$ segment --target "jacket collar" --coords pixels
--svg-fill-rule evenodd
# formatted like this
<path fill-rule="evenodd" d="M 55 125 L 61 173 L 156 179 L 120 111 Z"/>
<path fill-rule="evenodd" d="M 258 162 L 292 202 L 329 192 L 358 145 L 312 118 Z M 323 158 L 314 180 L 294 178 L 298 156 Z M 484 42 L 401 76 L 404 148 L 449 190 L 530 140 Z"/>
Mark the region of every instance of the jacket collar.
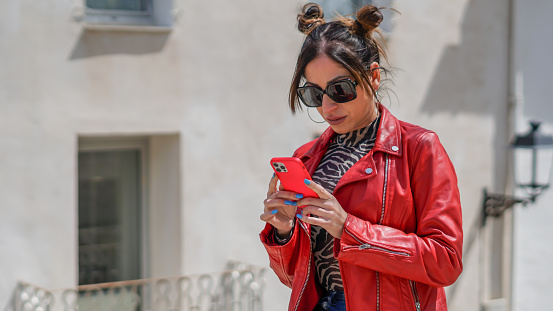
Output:
<path fill-rule="evenodd" d="M 379 110 L 382 116 L 380 125 L 378 130 L 377 137 L 375 144 L 376 145 L 372 148 L 376 151 L 381 151 L 393 155 L 398 156 L 402 156 L 403 152 L 400 121 L 395 117 L 381 104 L 379 104 Z"/>
<path fill-rule="evenodd" d="M 379 151 L 391 154 L 397 156 L 402 156 L 401 131 L 400 123 L 398 119 L 393 116 L 382 104 L 378 104 L 378 108 L 381 114 L 381 118 L 374 147 L 373 148 L 374 151 Z M 304 154 L 299 156 L 304 162 L 314 157 L 320 156 L 321 151 L 326 151 L 335 133 L 331 127 L 329 126 L 323 133 Z"/>

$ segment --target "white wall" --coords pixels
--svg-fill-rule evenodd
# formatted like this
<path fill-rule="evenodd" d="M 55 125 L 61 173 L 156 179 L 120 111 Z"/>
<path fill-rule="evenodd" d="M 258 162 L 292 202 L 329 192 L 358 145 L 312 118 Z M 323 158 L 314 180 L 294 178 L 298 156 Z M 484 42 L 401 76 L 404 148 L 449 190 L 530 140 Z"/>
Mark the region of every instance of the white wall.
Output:
<path fill-rule="evenodd" d="M 539 130 L 549 134 L 553 134 L 553 107 L 552 103 L 553 93 L 551 86 L 551 72 L 553 72 L 553 63 L 550 52 L 553 48 L 553 23 L 549 16 L 553 9 L 553 2 L 545 0 L 522 1 L 516 0 L 516 59 L 517 88 L 520 95 L 520 99 L 517 116 L 517 131 L 522 134 L 529 130 L 528 120 L 541 120 L 543 123 Z M 550 220 L 553 219 L 553 192 L 548 188 L 537 200 L 536 204 L 532 204 L 525 208 L 515 207 L 514 228 L 514 258 L 513 311 L 532 310 L 550 310 L 551 293 L 553 293 L 553 269 L 550 262 L 553 257 L 553 244 L 551 240 L 553 233 L 553 227 Z"/>

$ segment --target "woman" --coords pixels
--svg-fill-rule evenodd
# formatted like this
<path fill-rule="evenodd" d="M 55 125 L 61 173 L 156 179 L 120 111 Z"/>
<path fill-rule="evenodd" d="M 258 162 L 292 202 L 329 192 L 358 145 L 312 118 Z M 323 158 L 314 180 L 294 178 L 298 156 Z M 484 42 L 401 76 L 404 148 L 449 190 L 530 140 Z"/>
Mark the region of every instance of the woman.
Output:
<path fill-rule="evenodd" d="M 386 56 L 372 35 L 382 19 L 382 14 L 374 6 L 364 6 L 357 14 L 355 19 L 344 18 L 325 23 L 321 8 L 315 4 L 307 4 L 298 16 L 298 29 L 307 35 L 299 55 L 290 93 L 290 107 L 293 113 L 300 108 L 299 98 L 307 107 L 314 107 L 330 126 L 319 138 L 300 147 L 293 155 L 302 160 L 314 181 L 305 183 L 318 194 L 320 198 L 306 198 L 278 187 L 278 177 L 273 176 L 260 218 L 268 224 L 260 235 L 269 255 L 271 267 L 283 283 L 293 289 L 288 310 L 447 310 L 444 287 L 452 284 L 461 273 L 462 229 L 460 201 L 455 171 L 436 134 L 420 127 L 398 120 L 378 102 L 377 92 L 380 86 L 380 55 Z M 304 206 L 303 210 L 296 214 L 296 206 Z"/>

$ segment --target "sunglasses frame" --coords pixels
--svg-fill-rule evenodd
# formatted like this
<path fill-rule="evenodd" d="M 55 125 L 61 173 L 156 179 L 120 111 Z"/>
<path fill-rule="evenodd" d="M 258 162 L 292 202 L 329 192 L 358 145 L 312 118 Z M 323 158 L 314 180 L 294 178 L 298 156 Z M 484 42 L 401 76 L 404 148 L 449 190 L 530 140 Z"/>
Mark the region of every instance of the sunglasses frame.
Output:
<path fill-rule="evenodd" d="M 301 92 L 302 90 L 309 89 L 314 89 L 322 93 L 323 97 L 325 94 L 336 103 L 343 103 L 351 101 L 357 98 L 357 93 L 356 88 L 359 84 L 355 81 L 350 80 L 352 79 L 344 79 L 336 81 L 329 83 L 326 88 L 324 90 L 317 86 L 305 85 L 301 87 L 298 87 L 297 92 L 298 95 L 304 105 L 308 107 L 320 107 L 322 106 L 322 102 L 318 105 L 310 105 L 305 101 Z M 345 101 L 340 101 L 335 99 L 332 95 L 327 92 L 328 88 L 336 84 L 342 82 L 346 82 L 352 85 L 353 87 L 353 98 Z"/>

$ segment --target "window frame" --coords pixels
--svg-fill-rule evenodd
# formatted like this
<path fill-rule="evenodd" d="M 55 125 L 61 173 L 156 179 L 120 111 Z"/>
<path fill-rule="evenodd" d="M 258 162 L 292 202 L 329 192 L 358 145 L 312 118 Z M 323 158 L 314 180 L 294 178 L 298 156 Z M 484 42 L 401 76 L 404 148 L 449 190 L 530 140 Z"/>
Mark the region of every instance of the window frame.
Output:
<path fill-rule="evenodd" d="M 115 10 L 99 9 L 95 9 L 87 7 L 86 0 L 82 0 L 83 16 L 82 22 L 85 29 L 94 30 L 112 30 L 135 31 L 168 32 L 172 30 L 173 20 L 173 0 L 147 0 L 147 11 Z"/>
<path fill-rule="evenodd" d="M 140 154 L 140 160 L 141 180 L 139 180 L 140 189 L 141 193 L 140 198 L 141 202 L 140 207 L 141 230 L 140 237 L 141 241 L 140 262 L 140 278 L 148 278 L 150 275 L 150 262 L 151 264 L 149 239 L 150 235 L 149 221 L 148 192 L 149 188 L 147 182 L 149 179 L 148 165 L 149 161 L 148 137 L 144 136 L 120 137 L 105 137 L 97 136 L 93 137 L 79 136 L 78 139 L 77 161 L 80 152 L 101 151 L 139 150 Z M 77 244 L 77 253 L 80 247 Z M 78 180 L 78 168 L 76 172 Z M 79 265 L 77 265 L 77 270 L 79 269 Z"/>
<path fill-rule="evenodd" d="M 121 15 L 148 15 L 148 16 L 152 15 L 153 11 L 152 7 L 152 0 L 146 0 L 146 10 L 144 11 L 121 10 L 100 9 L 90 8 L 86 5 L 86 0 L 84 0 L 84 6 L 88 13 L 96 14 Z"/>

